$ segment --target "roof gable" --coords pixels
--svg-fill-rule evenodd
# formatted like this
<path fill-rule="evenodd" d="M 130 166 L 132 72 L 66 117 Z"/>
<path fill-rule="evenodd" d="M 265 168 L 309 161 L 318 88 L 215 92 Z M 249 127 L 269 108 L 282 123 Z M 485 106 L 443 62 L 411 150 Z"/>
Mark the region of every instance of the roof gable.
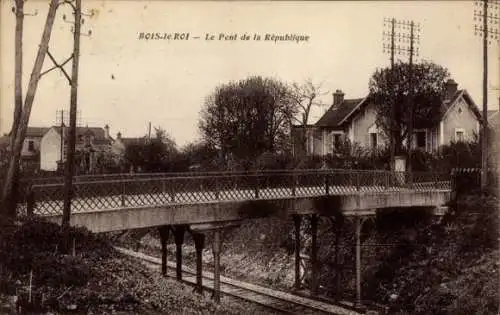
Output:
<path fill-rule="evenodd" d="M 364 103 L 365 98 L 359 98 L 357 99 L 348 99 L 344 100 L 341 104 L 337 105 L 332 105 L 318 121 L 315 125 L 321 127 L 326 127 L 339 128 L 344 121 L 358 108 Z"/>
<path fill-rule="evenodd" d="M 452 108 L 456 106 L 459 102 L 460 98 L 461 100 L 462 98 L 480 122 L 482 116 L 477 105 L 474 102 L 469 94 L 466 90 L 458 90 L 449 101 L 444 101 L 442 104 L 442 115 L 441 120 L 445 119 L 448 114 L 450 113 Z"/>

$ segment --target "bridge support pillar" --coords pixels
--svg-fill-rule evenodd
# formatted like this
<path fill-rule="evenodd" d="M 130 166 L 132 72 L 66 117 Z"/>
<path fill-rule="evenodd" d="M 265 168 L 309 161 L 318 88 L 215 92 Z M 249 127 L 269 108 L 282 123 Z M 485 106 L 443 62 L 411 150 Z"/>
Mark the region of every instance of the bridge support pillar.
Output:
<path fill-rule="evenodd" d="M 214 267 L 213 292 L 212 297 L 216 303 L 219 303 L 221 298 L 220 287 L 220 255 L 222 244 L 222 237 L 221 233 L 227 228 L 234 227 L 241 225 L 241 221 L 227 221 L 216 223 L 194 224 L 190 225 L 190 230 L 194 233 L 202 233 L 212 231 L 213 233 L 212 249 L 214 258 Z M 199 246 L 203 243 L 194 237 L 195 244 L 197 247 L 197 285 L 201 286 L 201 276 L 202 250 L 203 246 Z M 198 241 L 200 245 L 196 245 Z"/>
<path fill-rule="evenodd" d="M 220 258 L 221 242 L 222 244 L 221 237 L 221 230 L 218 229 L 213 231 L 213 240 L 212 247 L 214 258 L 214 275 L 213 298 L 217 304 L 220 302 Z"/>
<path fill-rule="evenodd" d="M 176 248 L 176 279 L 178 280 L 182 280 L 182 247 L 184 239 L 184 235 L 186 228 L 185 226 L 181 225 L 174 227 L 173 232 L 175 240 Z"/>
<path fill-rule="evenodd" d="M 205 235 L 201 233 L 193 233 L 192 236 L 195 244 L 196 256 L 196 281 L 195 292 L 200 293 L 198 294 L 203 294 L 202 270 L 202 254 L 204 246 L 205 239 Z"/>
<path fill-rule="evenodd" d="M 300 215 L 293 215 L 294 226 L 295 238 L 295 246 L 294 250 L 295 258 L 295 271 L 294 269 L 295 275 L 294 288 L 298 291 L 301 287 L 300 262 L 301 240 L 300 236 L 301 220 L 302 219 Z"/>
<path fill-rule="evenodd" d="M 338 301 L 341 297 L 342 287 L 342 267 L 340 261 L 340 244 L 342 235 L 343 227 L 343 218 L 338 215 L 335 219 L 335 256 L 335 274 L 336 290 L 335 294 Z"/>
<path fill-rule="evenodd" d="M 362 303 L 361 286 L 362 279 L 361 266 L 361 236 L 362 226 L 366 219 L 366 218 L 359 216 L 355 216 L 355 224 L 356 246 L 356 307 L 362 308 Z"/>
<path fill-rule="evenodd" d="M 318 291 L 318 268 L 318 261 L 317 257 L 318 251 L 317 241 L 318 223 L 318 215 L 314 214 L 311 217 L 311 266 L 312 270 L 311 275 L 311 292 L 315 295 Z"/>
<path fill-rule="evenodd" d="M 169 236 L 169 226 L 161 226 L 160 228 L 159 226 L 159 230 L 161 245 L 162 256 L 161 263 L 162 276 L 167 276 L 167 244 Z"/>

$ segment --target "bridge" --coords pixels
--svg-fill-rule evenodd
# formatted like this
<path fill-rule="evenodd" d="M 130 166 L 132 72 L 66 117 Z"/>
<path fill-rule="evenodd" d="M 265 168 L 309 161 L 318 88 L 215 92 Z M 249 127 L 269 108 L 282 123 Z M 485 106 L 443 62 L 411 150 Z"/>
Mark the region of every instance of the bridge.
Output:
<path fill-rule="evenodd" d="M 295 284 L 297 288 L 301 286 L 300 271 L 300 226 L 303 217 L 310 216 L 312 229 L 312 279 L 311 292 L 317 292 L 317 251 L 316 242 L 318 216 L 335 216 L 339 214 L 356 221 L 356 251 L 357 303 L 361 306 L 361 254 L 360 233 L 364 220 L 385 208 L 409 208 L 422 207 L 435 209 L 435 214 L 439 216 L 451 197 L 451 174 L 421 173 L 415 172 L 410 175 L 403 172 L 351 170 L 305 170 L 186 174 L 178 173 L 95 176 L 74 177 L 71 207 L 71 225 L 83 226 L 94 232 L 103 232 L 158 227 L 160 232 L 162 248 L 162 270 L 166 274 L 166 244 L 170 230 L 174 235 L 177 251 L 178 278 L 182 277 L 181 266 L 184 235 L 187 230 L 193 236 L 198 260 L 197 272 L 201 275 L 201 252 L 204 246 L 205 233 L 213 232 L 212 248 L 215 262 L 214 282 L 215 300 L 219 300 L 221 229 L 241 224 L 244 220 L 273 216 L 294 217 L 296 248 Z M 26 214 L 41 216 L 58 223 L 62 220 L 64 182 L 60 179 L 43 182 L 34 182 L 27 188 L 25 207 Z M 201 276 L 197 288 L 201 290 Z"/>

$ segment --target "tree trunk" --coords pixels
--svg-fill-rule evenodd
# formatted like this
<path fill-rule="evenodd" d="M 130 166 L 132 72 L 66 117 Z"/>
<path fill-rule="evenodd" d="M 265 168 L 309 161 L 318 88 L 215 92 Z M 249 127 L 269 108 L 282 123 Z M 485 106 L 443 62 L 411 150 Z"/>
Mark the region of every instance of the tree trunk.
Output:
<path fill-rule="evenodd" d="M 40 43 L 39 48 L 29 83 L 23 110 L 20 116 L 19 125 L 17 129 L 16 136 L 13 141 L 13 145 L 10 157 L 9 166 L 5 182 L 3 189 L 1 203 L 3 211 L 5 212 L 6 201 L 13 191 L 12 192 L 16 171 L 19 166 L 19 161 L 21 156 L 21 152 L 33 103 L 39 80 L 45 57 L 47 52 L 56 12 L 58 0 L 51 0 L 42 37 Z"/>
<path fill-rule="evenodd" d="M 23 31 L 24 9 L 24 0 L 16 0 L 15 3 L 16 23 L 15 34 L 15 78 L 14 76 L 15 87 L 14 104 L 15 104 L 13 120 L 10 136 L 10 152 L 13 152 L 14 143 L 16 136 L 23 105 L 22 90 L 22 45 Z M 19 185 L 19 167 L 17 167 L 13 177 L 12 192 L 6 200 L 5 209 L 6 213 L 10 216 L 14 216 L 18 199 Z"/>

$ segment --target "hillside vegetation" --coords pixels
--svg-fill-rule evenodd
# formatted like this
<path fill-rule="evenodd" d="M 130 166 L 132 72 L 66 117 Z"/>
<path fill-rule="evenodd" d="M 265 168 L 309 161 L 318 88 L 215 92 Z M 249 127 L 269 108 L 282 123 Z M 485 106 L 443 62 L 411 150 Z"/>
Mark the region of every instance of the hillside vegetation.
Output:
<path fill-rule="evenodd" d="M 47 313 L 58 314 L 238 314 L 270 313 L 255 305 L 242 302 L 228 301 L 227 297 L 223 299 L 221 305 L 217 305 L 210 300 L 208 295 L 203 297 L 192 292 L 192 288 L 162 276 L 158 270 L 152 270 L 135 260 L 127 258 L 116 252 L 107 240 L 82 229 L 71 229 L 70 235 L 75 241 L 75 256 L 62 254 L 58 249 L 62 234 L 58 225 L 37 220 L 22 222 L 9 222 L 3 219 L 0 233 L 0 314 L 16 314 L 16 307 L 22 307 L 22 311 L 37 314 Z M 31 304 L 29 300 L 29 294 L 30 274 L 31 276 Z"/>

